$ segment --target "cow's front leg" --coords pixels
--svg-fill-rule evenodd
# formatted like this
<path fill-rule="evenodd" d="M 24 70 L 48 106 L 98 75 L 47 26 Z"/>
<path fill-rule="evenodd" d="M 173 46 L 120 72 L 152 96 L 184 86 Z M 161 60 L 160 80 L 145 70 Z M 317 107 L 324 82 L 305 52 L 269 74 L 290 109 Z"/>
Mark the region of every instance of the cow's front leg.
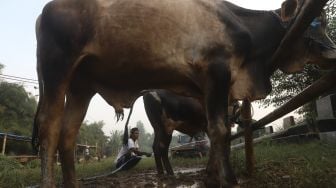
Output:
<path fill-rule="evenodd" d="M 73 91 L 67 95 L 64 117 L 60 136 L 59 145 L 60 158 L 61 160 L 63 176 L 64 187 L 69 188 L 78 187 L 75 173 L 74 156 L 74 149 L 76 146 L 76 140 L 78 131 L 85 116 L 90 100 L 94 93 L 92 92 L 87 92 L 87 90 L 81 88 L 81 89 Z"/>
<path fill-rule="evenodd" d="M 214 61 L 209 65 L 208 74 L 206 102 L 206 107 L 208 122 L 208 131 L 210 138 L 211 142 L 211 146 L 209 159 L 206 171 L 207 171 L 207 177 L 205 182 L 207 187 L 232 187 L 238 184 L 231 167 L 229 159 L 230 153 L 230 124 L 228 120 L 228 99 L 230 83 L 230 73 L 226 65 L 222 61 Z"/>

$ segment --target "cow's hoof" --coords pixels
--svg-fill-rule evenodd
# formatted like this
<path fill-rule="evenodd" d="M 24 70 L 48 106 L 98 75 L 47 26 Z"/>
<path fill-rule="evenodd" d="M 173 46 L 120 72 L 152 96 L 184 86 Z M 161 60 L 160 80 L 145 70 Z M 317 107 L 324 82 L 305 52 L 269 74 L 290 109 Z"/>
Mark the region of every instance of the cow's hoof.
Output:
<path fill-rule="evenodd" d="M 205 187 L 210 188 L 240 188 L 239 184 L 229 184 L 231 183 L 217 181 L 213 179 L 209 178 L 208 178 L 204 180 Z"/>

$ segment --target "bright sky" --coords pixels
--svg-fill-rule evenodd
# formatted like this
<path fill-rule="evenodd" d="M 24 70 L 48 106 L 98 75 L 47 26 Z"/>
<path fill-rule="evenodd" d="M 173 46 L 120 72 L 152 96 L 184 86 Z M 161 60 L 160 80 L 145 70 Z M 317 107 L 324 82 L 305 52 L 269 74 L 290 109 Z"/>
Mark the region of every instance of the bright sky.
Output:
<path fill-rule="evenodd" d="M 22 0 L 0 0 L 0 21 L 1 25 L 0 32 L 0 63 L 5 65 L 3 72 L 3 74 L 33 79 L 37 79 L 36 70 L 36 56 L 35 21 L 37 17 L 41 12 L 43 7 L 50 0 L 34 0 L 30 1 Z M 123 130 L 125 121 L 117 123 L 114 115 L 114 111 L 100 96 L 95 96 L 92 100 L 87 114 L 85 119 L 90 122 L 103 120 L 105 122 L 104 131 L 108 136 L 111 130 Z M 230 0 L 234 3 L 240 6 L 251 9 L 267 10 L 280 8 L 281 2 L 284 0 Z M 147 131 L 153 132 L 151 126 L 146 116 L 143 106 L 142 100 L 140 97 L 135 104 L 134 110 L 130 122 L 130 127 L 134 126 L 139 119 L 145 124 Z M 273 109 L 260 109 L 254 104 L 254 119 L 259 119 L 272 110 Z M 35 95 L 39 94 L 32 84 L 23 83 L 27 90 Z M 125 112 L 125 120 L 127 119 L 128 111 L 127 109 Z M 281 121 L 277 121 L 277 124 L 281 124 Z"/>

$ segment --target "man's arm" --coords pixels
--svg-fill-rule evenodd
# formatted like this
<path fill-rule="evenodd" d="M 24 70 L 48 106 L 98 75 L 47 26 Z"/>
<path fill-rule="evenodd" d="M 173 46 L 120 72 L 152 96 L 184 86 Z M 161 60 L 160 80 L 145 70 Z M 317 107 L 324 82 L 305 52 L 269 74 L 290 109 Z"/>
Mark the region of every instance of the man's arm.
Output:
<path fill-rule="evenodd" d="M 146 155 L 148 157 L 152 156 L 151 155 L 150 153 L 140 151 L 136 148 L 130 148 L 129 151 L 134 153 L 139 156 Z"/>

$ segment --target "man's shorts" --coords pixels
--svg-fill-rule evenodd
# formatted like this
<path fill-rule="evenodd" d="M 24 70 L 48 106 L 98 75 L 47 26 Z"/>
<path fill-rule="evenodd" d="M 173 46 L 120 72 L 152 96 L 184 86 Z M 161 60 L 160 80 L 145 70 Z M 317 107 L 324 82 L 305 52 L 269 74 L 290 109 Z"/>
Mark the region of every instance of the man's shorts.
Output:
<path fill-rule="evenodd" d="M 141 159 L 141 157 L 139 156 L 131 156 L 126 154 L 126 155 L 123 156 L 119 159 L 118 160 L 116 166 L 116 168 L 122 168 L 119 170 L 127 170 L 135 166 Z"/>

